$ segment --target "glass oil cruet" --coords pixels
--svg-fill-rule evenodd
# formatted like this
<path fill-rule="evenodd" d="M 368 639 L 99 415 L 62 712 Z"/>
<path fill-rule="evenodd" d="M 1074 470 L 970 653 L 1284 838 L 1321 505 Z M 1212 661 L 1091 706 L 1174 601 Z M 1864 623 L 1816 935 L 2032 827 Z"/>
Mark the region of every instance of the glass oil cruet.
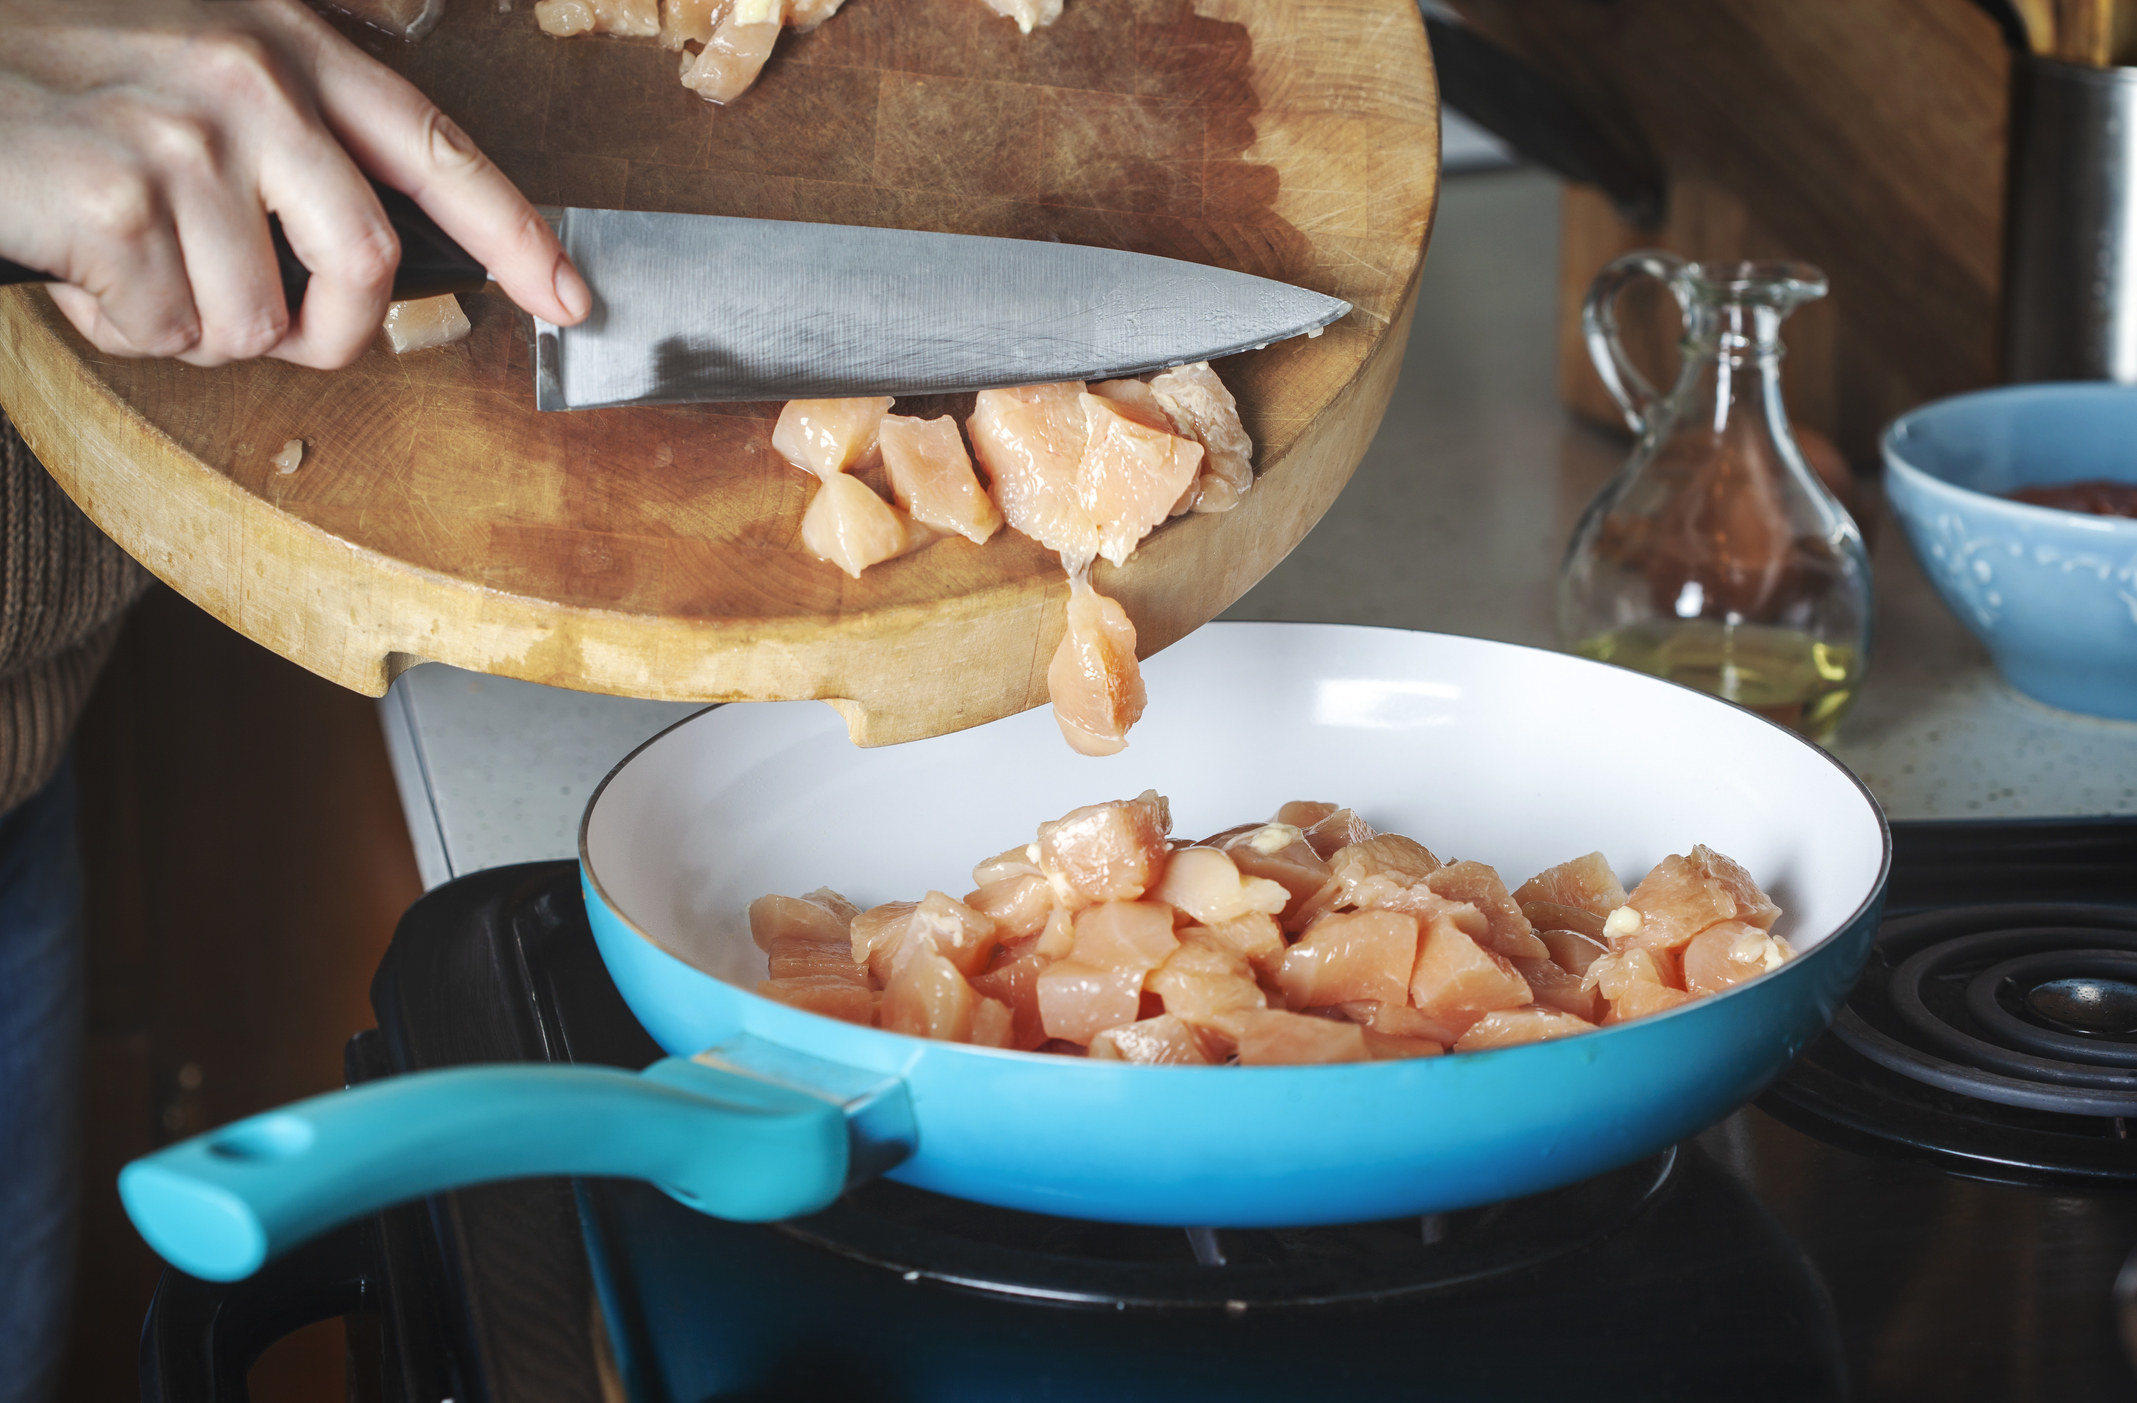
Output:
<path fill-rule="evenodd" d="M 1561 568 L 1557 604 L 1560 634 L 1573 651 L 1699 688 L 1763 714 L 1822 743 L 1831 736 L 1857 692 L 1869 639 L 1871 591 L 1868 557 L 1857 525 L 1807 465 L 1789 426 L 1780 391 L 1781 322 L 1798 305 L 1826 294 L 1824 274 L 1806 264 L 1782 262 L 1695 264 L 1658 251 L 1619 257 L 1597 276 L 1583 308 L 1584 333 L 1599 374 L 1639 438 L 1629 460 L 1583 516 Z M 1680 372 L 1668 396 L 1659 395 L 1628 359 L 1618 334 L 1617 294 L 1642 276 L 1660 279 L 1676 298 L 1684 321 Z"/>

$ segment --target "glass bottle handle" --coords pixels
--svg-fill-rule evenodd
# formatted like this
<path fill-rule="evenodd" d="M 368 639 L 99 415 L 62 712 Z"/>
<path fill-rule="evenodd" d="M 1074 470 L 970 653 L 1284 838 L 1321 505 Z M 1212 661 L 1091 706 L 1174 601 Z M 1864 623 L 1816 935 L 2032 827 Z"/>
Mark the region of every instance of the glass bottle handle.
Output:
<path fill-rule="evenodd" d="M 1677 274 L 1685 265 L 1682 259 L 1662 251 L 1641 251 L 1622 256 L 1605 266 L 1593 280 L 1582 309 L 1583 334 L 1590 357 L 1606 389 L 1622 409 L 1634 434 L 1645 435 L 1660 395 L 1626 354 L 1619 332 L 1615 301 L 1625 288 L 1642 277 L 1652 277 L 1670 287 L 1675 296 Z"/>

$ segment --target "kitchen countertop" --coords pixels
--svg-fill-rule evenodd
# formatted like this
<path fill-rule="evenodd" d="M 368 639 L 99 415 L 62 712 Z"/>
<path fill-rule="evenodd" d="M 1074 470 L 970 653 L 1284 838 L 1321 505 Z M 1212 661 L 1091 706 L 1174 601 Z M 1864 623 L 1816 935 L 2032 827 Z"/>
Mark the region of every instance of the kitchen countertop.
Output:
<path fill-rule="evenodd" d="M 1579 514 L 1625 457 L 1627 443 L 1571 418 L 1557 405 L 1553 349 L 1557 268 L 1557 181 L 1532 171 L 1464 175 L 1446 180 L 1403 374 L 1378 436 L 1336 505 L 1290 557 L 1221 617 L 1346 622 L 1434 630 L 1554 647 L 1551 597 L 1557 561 Z M 1831 748 L 1864 779 L 1894 819 L 2015 817 L 2137 813 L 2137 725 L 2072 716 L 2024 699 L 2000 681 L 1983 650 L 1937 600 L 1897 532 L 1886 522 L 1873 553 L 1877 590 L 1876 634 L 1862 697 Z M 698 708 L 568 692 L 426 664 L 403 675 L 379 705 L 425 885 L 502 863 L 575 855 L 579 812 L 602 775 L 642 740 Z"/>

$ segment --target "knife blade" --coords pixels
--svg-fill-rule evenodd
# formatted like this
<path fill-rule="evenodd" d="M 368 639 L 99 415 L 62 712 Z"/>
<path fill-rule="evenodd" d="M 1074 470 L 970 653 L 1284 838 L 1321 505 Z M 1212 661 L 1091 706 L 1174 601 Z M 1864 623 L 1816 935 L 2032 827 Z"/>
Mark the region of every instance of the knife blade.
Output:
<path fill-rule="evenodd" d="M 1248 350 L 1299 334 L 1313 335 L 1351 309 L 1343 300 L 1231 270 L 1144 254 L 1052 242 L 851 226 L 638 211 L 563 209 L 544 212 L 595 293 L 595 308 L 577 327 L 536 322 L 536 398 L 540 410 L 689 402 L 950 393 L 1013 385 L 1123 377 Z"/>

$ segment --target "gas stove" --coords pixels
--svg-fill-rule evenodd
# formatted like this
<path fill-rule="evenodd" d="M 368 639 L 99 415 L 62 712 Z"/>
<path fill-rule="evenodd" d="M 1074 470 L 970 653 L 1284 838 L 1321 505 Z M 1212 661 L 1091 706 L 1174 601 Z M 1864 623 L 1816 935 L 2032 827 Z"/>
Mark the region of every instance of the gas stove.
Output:
<path fill-rule="evenodd" d="M 1754 1106 L 1665 1154 L 1551 1193 L 1460 1213 L 1299 1231 L 1143 1228 L 1060 1219 L 964 1203 L 887 1181 L 866 1185 L 815 1217 L 766 1227 L 707 1219 L 638 1182 L 530 1180 L 485 1186 L 394 1209 L 296 1250 L 245 1283 L 218 1287 L 166 1272 L 143 1339 L 144 1396 L 170 1403 L 242 1397 L 242 1374 L 268 1341 L 300 1323 L 340 1313 L 350 1319 L 352 1396 L 404 1403 L 481 1400 L 941 1399 L 1317 1398 L 1342 1387 L 1395 1398 L 1888 1399 L 2137 1398 L 2137 1138 L 2137 822 L 2042 823 L 1898 825 L 1889 916 L 1870 969 L 1833 1030 Z M 575 867 L 555 862 L 492 870 L 443 886 L 409 911 L 372 989 L 380 1026 L 350 1043 L 350 1080 L 475 1061 L 553 1059 L 640 1067 L 660 1055 L 608 982 L 580 909 Z"/>

